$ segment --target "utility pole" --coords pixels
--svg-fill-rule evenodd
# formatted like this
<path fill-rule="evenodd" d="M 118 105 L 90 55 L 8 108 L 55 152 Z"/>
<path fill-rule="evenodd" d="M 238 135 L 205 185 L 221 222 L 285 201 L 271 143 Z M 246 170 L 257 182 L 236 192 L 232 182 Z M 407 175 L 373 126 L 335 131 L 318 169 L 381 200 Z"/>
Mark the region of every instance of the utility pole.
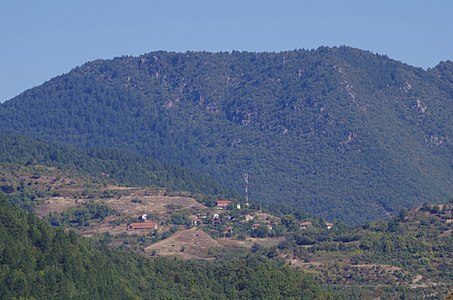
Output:
<path fill-rule="evenodd" d="M 249 175 L 250 174 L 246 173 L 244 174 L 245 188 L 245 198 L 246 206 L 248 207 L 250 206 L 249 202 L 248 193 Z"/>

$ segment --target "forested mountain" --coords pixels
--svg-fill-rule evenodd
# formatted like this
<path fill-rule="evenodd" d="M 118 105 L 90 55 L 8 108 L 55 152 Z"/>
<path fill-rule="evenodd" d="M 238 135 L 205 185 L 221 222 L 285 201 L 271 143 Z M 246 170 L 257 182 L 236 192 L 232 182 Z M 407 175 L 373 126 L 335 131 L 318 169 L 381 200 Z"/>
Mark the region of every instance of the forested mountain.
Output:
<path fill-rule="evenodd" d="M 110 60 L 93 61 L 25 92 L 0 106 L 0 131 L 32 136 L 52 142 L 72 144 L 82 148 L 112 147 L 129 151 L 189 169 L 234 190 L 242 189 L 241 176 L 248 171 L 252 177 L 250 188 L 252 201 L 272 207 L 272 203 L 285 203 L 325 217 L 357 222 L 384 217 L 416 204 L 453 197 L 453 147 L 451 139 L 453 131 L 453 63 L 446 62 L 426 71 L 368 52 L 347 47 L 333 48 L 322 47 L 316 50 L 300 50 L 277 53 L 250 53 L 246 52 L 218 53 L 196 52 L 179 53 L 155 52 L 136 57 L 121 57 Z"/>

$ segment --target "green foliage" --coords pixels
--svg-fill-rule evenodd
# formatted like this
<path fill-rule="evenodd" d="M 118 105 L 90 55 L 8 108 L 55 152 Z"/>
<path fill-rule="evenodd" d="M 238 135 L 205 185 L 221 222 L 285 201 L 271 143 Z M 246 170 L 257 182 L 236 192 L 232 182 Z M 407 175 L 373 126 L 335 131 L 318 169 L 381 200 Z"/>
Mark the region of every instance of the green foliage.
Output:
<path fill-rule="evenodd" d="M 92 203 L 90 202 L 80 206 L 73 208 L 61 213 L 52 212 L 54 213 L 49 213 L 48 219 L 49 223 L 55 226 L 67 225 L 68 226 L 86 226 L 90 225 L 90 221 L 101 221 L 108 216 L 113 215 L 118 213 L 105 204 L 96 203 Z"/>
<path fill-rule="evenodd" d="M 55 166 L 61 169 L 80 172 L 108 182 L 117 182 L 122 184 L 148 186 L 152 185 L 169 189 L 175 191 L 187 190 L 193 193 L 217 194 L 223 191 L 218 185 L 205 177 L 197 175 L 185 168 L 174 167 L 140 155 L 125 151 L 118 150 L 114 148 L 93 148 L 87 151 L 78 149 L 69 145 L 59 146 L 53 145 L 30 138 L 25 137 L 0 134 L 0 162 L 6 163 L 33 164 L 41 164 Z M 11 187 L 0 185 L 1 190 L 6 193 L 11 192 Z M 105 198 L 110 196 L 107 191 L 100 198 Z M 33 178 L 39 178 L 39 174 L 34 174 Z"/>
<path fill-rule="evenodd" d="M 180 214 L 173 214 L 171 217 L 171 223 L 175 225 L 186 225 L 191 223 L 191 220 L 186 216 L 188 215 Z"/>
<path fill-rule="evenodd" d="M 250 173 L 250 198 L 275 210 L 276 202 L 291 209 L 301 208 L 310 213 L 354 223 L 383 218 L 429 199 L 451 199 L 453 195 L 453 145 L 449 138 L 453 135 L 453 84 L 451 80 L 452 63 L 444 63 L 429 71 L 412 67 L 379 55 L 347 47 L 333 48 L 322 47 L 311 51 L 301 50 L 276 53 L 251 53 L 243 52 L 221 53 L 192 52 L 182 53 L 154 52 L 138 57 L 126 57 L 90 62 L 0 105 L 0 130 L 15 134 L 22 134 L 61 144 L 67 143 L 88 149 L 95 147 L 112 147 L 136 153 L 184 168 L 238 192 L 243 190 L 241 178 L 246 171 Z M 195 185 L 189 176 L 176 176 L 174 172 L 148 172 L 155 164 L 128 154 L 99 150 L 87 150 L 92 159 L 74 160 L 74 167 L 87 169 L 81 162 L 95 163 L 97 159 L 106 159 L 110 168 L 106 172 L 117 179 L 168 185 L 188 190 L 209 190 L 209 184 Z M 60 151 L 50 151 L 48 160 L 59 161 L 65 157 Z M 36 158 L 24 149 L 20 152 L 32 162 Z"/>
<path fill-rule="evenodd" d="M 4 197 L 0 195 L 0 282 L 0 299 L 22 298 L 45 299 L 332 299 L 331 294 L 320 287 L 301 272 L 287 267 L 258 255 L 230 261 L 218 261 L 214 263 L 199 261 L 183 261 L 174 259 L 150 258 L 141 255 L 94 245 L 89 240 L 81 238 L 71 231 L 67 234 L 61 229 L 52 228 L 32 214 L 12 206 Z M 105 235 L 104 240 L 110 237 Z"/>
<path fill-rule="evenodd" d="M 255 229 L 254 229 L 252 233 L 252 237 L 260 238 L 264 238 L 268 237 L 269 232 L 267 228 L 264 226 L 260 226 Z"/>
<path fill-rule="evenodd" d="M 334 287 L 335 291 L 347 298 L 368 298 L 367 294 L 382 293 L 382 298 L 397 299 L 406 295 L 409 299 L 428 298 L 443 298 L 452 284 L 453 254 L 452 256 L 453 240 L 452 236 L 453 226 L 451 221 L 453 214 L 453 204 L 430 204 L 426 203 L 419 208 L 402 211 L 399 216 L 390 221 L 373 222 L 361 227 L 336 226 L 330 230 L 322 229 L 316 226 L 311 228 L 287 233 L 284 240 L 278 244 L 279 251 L 296 258 L 303 262 L 322 262 L 317 268 L 317 279 L 328 286 Z M 420 282 L 414 286 L 414 280 Z"/>

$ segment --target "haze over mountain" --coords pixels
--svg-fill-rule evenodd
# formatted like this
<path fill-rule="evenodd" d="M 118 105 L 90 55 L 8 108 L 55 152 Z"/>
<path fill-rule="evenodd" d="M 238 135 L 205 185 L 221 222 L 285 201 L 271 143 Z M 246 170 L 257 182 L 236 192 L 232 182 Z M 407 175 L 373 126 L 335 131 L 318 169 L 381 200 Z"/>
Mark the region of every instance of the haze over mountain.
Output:
<path fill-rule="evenodd" d="M 90 62 L 28 91 L 0 105 L 0 130 L 7 133 L 31 136 L 51 142 L 73 144 L 81 148 L 112 147 L 130 151 L 191 170 L 234 190 L 241 190 L 243 172 L 251 173 L 251 201 L 272 207 L 276 203 L 302 208 L 310 213 L 355 223 L 384 217 L 420 203 L 453 198 L 453 150 L 451 138 L 453 131 L 453 64 L 446 61 L 427 71 L 400 63 L 387 57 L 348 47 L 332 48 L 322 47 L 313 51 L 300 50 L 277 53 L 253 53 L 243 52 L 221 53 L 194 52 L 180 53 L 156 52 L 137 57 L 125 57 Z"/>

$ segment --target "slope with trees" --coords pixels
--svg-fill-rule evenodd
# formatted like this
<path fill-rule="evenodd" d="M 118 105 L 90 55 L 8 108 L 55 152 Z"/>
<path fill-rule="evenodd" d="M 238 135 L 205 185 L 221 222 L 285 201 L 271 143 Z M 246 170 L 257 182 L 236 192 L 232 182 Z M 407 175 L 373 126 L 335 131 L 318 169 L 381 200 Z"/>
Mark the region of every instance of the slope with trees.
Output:
<path fill-rule="evenodd" d="M 322 47 L 316 50 L 299 50 L 277 53 L 250 53 L 246 52 L 218 53 L 196 52 L 179 53 L 155 52 L 136 57 L 121 57 L 110 60 L 97 60 L 76 68 L 67 74 L 55 78 L 0 105 L 0 129 L 5 132 L 34 136 L 51 142 L 72 144 L 82 148 L 112 147 L 129 151 L 192 170 L 232 190 L 242 190 L 242 174 L 247 171 L 252 174 L 250 198 L 271 208 L 276 203 L 304 209 L 310 213 L 357 223 L 389 216 L 428 199 L 450 199 L 453 195 L 453 162 L 451 137 L 453 133 L 453 85 L 451 81 L 451 63 L 443 63 L 428 71 L 406 65 L 383 56 L 347 47 L 333 48 Z"/>
<path fill-rule="evenodd" d="M 20 298 L 55 299 L 233 299 L 330 299 L 332 294 L 322 289 L 303 273 L 257 255 L 230 261 L 220 261 L 213 263 L 198 261 L 185 261 L 158 258 L 152 259 L 133 253 L 110 249 L 100 245 L 95 245 L 89 240 L 78 237 L 74 232 L 65 233 L 62 228 L 52 228 L 32 214 L 12 206 L 4 196 L 0 195 L 0 276 L 0 298 L 5 299 Z"/>

